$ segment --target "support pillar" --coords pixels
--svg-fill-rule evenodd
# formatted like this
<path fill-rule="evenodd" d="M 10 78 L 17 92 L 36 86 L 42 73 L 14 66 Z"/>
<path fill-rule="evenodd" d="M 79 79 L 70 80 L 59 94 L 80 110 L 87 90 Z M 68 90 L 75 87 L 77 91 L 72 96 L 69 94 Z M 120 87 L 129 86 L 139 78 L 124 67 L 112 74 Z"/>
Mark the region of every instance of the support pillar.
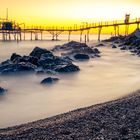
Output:
<path fill-rule="evenodd" d="M 98 40 L 100 43 L 100 39 L 102 27 L 99 27 L 98 30 Z"/>
<path fill-rule="evenodd" d="M 43 40 L 43 35 L 41 30 L 41 40 Z"/>
<path fill-rule="evenodd" d="M 137 29 L 139 29 L 139 23 L 137 23 Z"/>
<path fill-rule="evenodd" d="M 87 42 L 89 42 L 89 34 L 90 30 L 87 30 Z"/>
<path fill-rule="evenodd" d="M 125 36 L 128 35 L 129 29 L 129 24 L 126 24 L 125 27 Z"/>
<path fill-rule="evenodd" d="M 120 29 L 118 24 L 117 29 L 117 34 L 119 37 L 120 33 Z"/>
<path fill-rule="evenodd" d="M 114 34 L 116 38 L 117 33 L 116 30 L 117 30 L 117 26 L 115 24 L 114 27 Z"/>
<path fill-rule="evenodd" d="M 25 29 L 24 31 L 24 41 L 25 39 Z"/>
<path fill-rule="evenodd" d="M 32 30 L 31 32 L 31 42 L 32 40 Z"/>
<path fill-rule="evenodd" d="M 71 31 L 69 31 L 68 37 L 68 41 L 70 41 L 71 33 Z"/>
<path fill-rule="evenodd" d="M 81 30 L 80 37 L 80 42 L 82 42 L 82 38 L 83 30 Z"/>

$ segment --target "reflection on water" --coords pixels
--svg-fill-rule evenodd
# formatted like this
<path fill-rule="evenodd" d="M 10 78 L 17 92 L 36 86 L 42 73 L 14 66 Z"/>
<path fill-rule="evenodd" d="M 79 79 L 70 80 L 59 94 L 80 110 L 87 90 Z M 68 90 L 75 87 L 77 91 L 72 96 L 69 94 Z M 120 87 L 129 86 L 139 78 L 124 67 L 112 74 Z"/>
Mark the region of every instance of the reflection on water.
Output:
<path fill-rule="evenodd" d="M 0 76 L 0 85 L 3 87 L 8 89 L 8 92 L 4 95 L 0 97 L 0 117 L 1 115 L 0 124 L 1 128 L 31 121 L 48 117 L 79 108 L 111 100 L 120 97 L 136 90 L 140 88 L 139 81 L 140 83 L 140 60 L 138 57 L 134 56 L 127 52 L 124 53 L 117 49 L 114 50 L 109 47 L 105 48 L 100 48 L 102 57 L 101 58 L 97 58 L 87 62 L 80 62 L 76 64 L 80 66 L 81 71 L 77 73 L 64 75 L 56 75 L 60 78 L 59 82 L 58 82 L 51 86 L 47 86 L 47 87 L 40 85 L 40 81 L 47 77 L 49 75 L 23 74 L 25 75 Z M 19 45 L 5 43 L 5 46 L 0 48 L 1 61 L 9 57 L 13 51 L 13 50 L 21 54 L 28 54 L 36 44 L 36 45 L 44 47 L 51 47 L 57 44 L 61 44 L 65 42 L 44 42 L 39 42 L 26 42 L 18 44 Z"/>

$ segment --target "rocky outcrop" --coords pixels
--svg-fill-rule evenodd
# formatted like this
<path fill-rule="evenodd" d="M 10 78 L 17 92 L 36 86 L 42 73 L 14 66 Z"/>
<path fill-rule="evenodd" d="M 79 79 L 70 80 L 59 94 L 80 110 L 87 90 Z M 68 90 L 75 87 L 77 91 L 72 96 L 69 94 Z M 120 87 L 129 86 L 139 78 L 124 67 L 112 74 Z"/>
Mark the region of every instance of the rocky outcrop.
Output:
<path fill-rule="evenodd" d="M 72 60 L 67 57 L 60 57 L 53 55 L 54 54 L 50 51 L 46 49 L 42 49 L 42 48 L 37 47 L 35 48 L 34 48 L 32 52 L 31 52 L 29 56 L 21 56 L 15 53 L 13 53 L 9 59 L 5 61 L 0 64 L 0 74 L 8 74 L 22 72 L 39 72 L 37 71 L 45 72 L 52 72 L 52 73 L 61 71 L 60 72 L 64 71 L 65 72 L 74 72 L 79 70 L 79 67 L 72 64 Z"/>
<path fill-rule="evenodd" d="M 108 39 L 102 41 L 104 42 L 108 42 L 121 43 L 124 41 L 125 37 L 125 36 L 120 35 L 118 36 L 114 36 Z"/>
<path fill-rule="evenodd" d="M 63 53 L 60 55 L 65 56 L 66 56 L 74 60 L 79 60 L 83 60 L 84 59 L 85 55 L 87 60 L 88 57 L 89 59 L 91 58 L 98 57 L 100 53 L 100 51 L 96 48 L 92 48 L 88 46 L 88 45 L 84 43 L 80 43 L 75 41 L 72 41 L 68 43 L 63 45 L 56 46 L 51 50 L 54 51 L 60 51 Z M 75 59 L 78 58 L 74 56 L 79 56 L 79 54 L 84 57 L 83 58 L 83 59 L 82 58 L 81 56 L 81 59 Z"/>
<path fill-rule="evenodd" d="M 46 49 L 41 48 L 37 47 L 36 46 L 30 54 L 30 56 L 37 57 L 39 60 L 42 54 L 48 54 L 50 54 L 48 55 L 53 54 L 51 52 Z"/>

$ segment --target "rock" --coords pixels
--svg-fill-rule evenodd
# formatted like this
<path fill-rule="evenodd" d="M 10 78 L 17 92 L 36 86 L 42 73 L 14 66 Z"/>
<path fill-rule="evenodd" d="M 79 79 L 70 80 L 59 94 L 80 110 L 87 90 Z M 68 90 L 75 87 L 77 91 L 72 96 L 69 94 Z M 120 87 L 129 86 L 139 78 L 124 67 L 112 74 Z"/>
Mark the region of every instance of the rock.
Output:
<path fill-rule="evenodd" d="M 14 63 L 12 61 L 8 59 L 9 60 L 3 61 L 0 65 L 0 67 L 5 65 L 9 65 Z"/>
<path fill-rule="evenodd" d="M 49 78 L 45 78 L 45 79 L 41 81 L 41 84 L 45 85 L 54 83 L 58 81 L 60 79 L 56 78 L 48 77 Z"/>
<path fill-rule="evenodd" d="M 101 53 L 100 52 L 97 48 L 93 48 L 93 51 L 97 54 Z"/>
<path fill-rule="evenodd" d="M 41 55 L 40 59 L 42 60 L 49 59 L 53 59 L 54 57 L 54 55 L 50 52 L 51 53 L 46 53 Z"/>
<path fill-rule="evenodd" d="M 13 53 L 10 59 L 12 61 L 16 59 L 21 57 L 21 56 L 15 53 Z"/>
<path fill-rule="evenodd" d="M 91 57 L 92 59 L 93 55 L 95 58 L 97 53 L 98 54 L 100 53 L 98 49 L 96 47 L 95 49 L 88 46 L 87 44 L 74 41 L 72 41 L 70 42 L 60 46 L 56 46 L 53 50 L 58 50 L 56 51 L 60 50 L 65 52 L 60 54 L 63 56 L 70 57 L 71 59 L 71 57 L 76 55 L 77 54 L 84 54 L 89 56 L 89 58 Z"/>
<path fill-rule="evenodd" d="M 29 63 L 22 62 L 21 63 L 15 64 L 10 65 L 6 67 L 1 70 L 1 74 L 8 74 L 13 73 L 24 72 L 31 71 L 29 72 L 34 71 L 36 70 L 34 69 L 38 68 L 34 65 L 28 62 Z"/>
<path fill-rule="evenodd" d="M 68 64 L 68 65 L 60 67 L 60 68 L 55 69 L 55 71 L 62 73 L 65 73 L 76 72 L 80 70 L 79 67 L 73 64 Z"/>
<path fill-rule="evenodd" d="M 24 57 L 20 57 L 15 59 L 14 60 L 13 62 L 17 64 L 18 63 L 24 62 L 27 63 L 28 62 L 34 65 L 37 65 L 38 59 L 37 57 L 29 56 L 22 56 Z"/>
<path fill-rule="evenodd" d="M 39 60 L 42 54 L 48 54 L 46 53 L 50 54 L 51 52 L 46 49 L 41 48 L 37 47 L 36 46 L 30 54 L 30 56 L 37 57 Z"/>
<path fill-rule="evenodd" d="M 35 48 L 34 48 L 32 52 L 31 52 L 29 56 L 21 56 L 14 53 L 11 57 L 10 60 L 7 60 L 1 63 L 0 66 L 0 74 L 8 74 L 22 72 L 35 72 L 40 73 L 36 71 L 40 70 L 41 72 L 48 73 L 53 73 L 53 74 L 60 71 L 61 72 L 71 72 L 79 70 L 79 67 L 76 66 L 72 64 L 72 59 L 66 56 L 58 57 L 59 56 L 54 56 L 52 52 L 47 50 L 48 49 L 44 49 L 37 47 Z M 91 48 L 86 48 L 86 52 L 89 52 L 94 51 Z M 86 46 L 84 43 L 83 46 Z M 84 48 L 83 50 L 85 51 Z M 78 42 L 77 44 L 79 44 Z"/>
<path fill-rule="evenodd" d="M 100 43 L 101 44 L 97 44 L 96 47 L 101 47 L 106 46 L 104 44 Z"/>
<path fill-rule="evenodd" d="M 115 45 L 113 45 L 112 48 L 117 48 L 117 46 Z"/>
<path fill-rule="evenodd" d="M 119 49 L 123 50 L 126 50 L 126 46 L 124 46 Z"/>
<path fill-rule="evenodd" d="M 7 90 L 1 87 L 0 88 L 0 94 L 2 94 L 6 92 Z"/>
<path fill-rule="evenodd" d="M 108 39 L 104 40 L 104 42 L 115 42 L 113 43 L 117 42 L 115 43 L 120 43 L 124 41 L 125 37 L 125 36 L 120 35 L 118 36 L 114 36 Z"/>
<path fill-rule="evenodd" d="M 88 55 L 84 54 L 75 54 L 74 57 L 76 60 L 89 60 L 90 59 Z"/>

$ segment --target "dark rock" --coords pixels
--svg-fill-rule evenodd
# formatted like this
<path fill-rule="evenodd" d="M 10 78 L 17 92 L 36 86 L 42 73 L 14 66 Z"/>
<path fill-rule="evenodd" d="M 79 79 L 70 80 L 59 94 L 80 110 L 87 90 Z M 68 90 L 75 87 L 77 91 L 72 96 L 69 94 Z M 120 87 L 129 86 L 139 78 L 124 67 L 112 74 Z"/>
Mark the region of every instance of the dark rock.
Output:
<path fill-rule="evenodd" d="M 48 85 L 46 84 L 51 84 L 58 81 L 60 79 L 56 78 L 48 77 L 49 78 L 45 78 L 45 79 L 41 81 L 41 84 Z"/>
<path fill-rule="evenodd" d="M 3 61 L 0 65 L 0 67 L 5 65 L 9 65 L 14 63 L 12 61 L 8 59 L 9 60 Z"/>
<path fill-rule="evenodd" d="M 62 57 L 54 56 L 52 52 L 42 48 L 36 47 L 30 54 L 29 56 L 20 56 L 16 54 L 13 54 L 10 59 L 12 60 L 7 60 L 1 63 L 0 66 L 0 74 L 8 74 L 12 73 L 36 71 L 36 72 L 39 70 L 43 71 L 45 73 L 55 73 L 60 71 L 61 72 L 71 72 L 79 70 L 79 67 L 76 66 L 72 64 L 72 59 L 68 58 L 70 57 L 64 56 Z M 87 50 L 85 51 L 89 52 L 94 51 L 90 48 L 86 48 Z M 84 43 L 83 46 L 86 46 Z"/>
<path fill-rule="evenodd" d="M 79 67 L 73 64 L 68 64 L 68 65 L 60 67 L 60 68 L 55 69 L 55 71 L 62 73 L 66 73 L 75 72 L 80 70 Z"/>
<path fill-rule="evenodd" d="M 74 58 L 77 60 L 89 60 L 90 59 L 88 55 L 84 54 L 78 54 L 74 55 Z"/>
<path fill-rule="evenodd" d="M 15 73 L 22 72 L 31 71 L 35 71 L 36 68 L 38 68 L 34 65 L 28 62 L 29 63 L 27 63 L 21 62 L 23 63 L 13 64 L 3 68 L 1 71 L 1 74 L 6 74 Z"/>
<path fill-rule="evenodd" d="M 94 48 L 93 51 L 97 54 L 101 53 L 100 52 L 97 48 Z"/>
<path fill-rule="evenodd" d="M 1 87 L 0 88 L 0 94 L 2 94 L 6 92 L 7 90 Z"/>
<path fill-rule="evenodd" d="M 113 45 L 112 48 L 117 48 L 117 46 L 115 45 Z"/>
<path fill-rule="evenodd" d="M 51 53 L 46 53 L 41 55 L 40 59 L 42 60 L 49 59 L 53 59 L 54 57 L 54 55 L 50 52 Z"/>
<path fill-rule="evenodd" d="M 97 44 L 96 47 L 101 47 L 106 46 L 104 44 L 100 43 L 101 44 Z"/>
<path fill-rule="evenodd" d="M 121 35 L 117 36 L 114 36 L 108 39 L 104 40 L 104 42 L 115 42 L 113 43 L 117 42 L 115 43 L 120 43 L 124 41 L 125 37 L 126 36 L 122 36 Z"/>
<path fill-rule="evenodd" d="M 90 47 L 86 44 L 84 43 L 80 43 L 75 41 L 71 41 L 71 42 L 65 44 L 61 46 L 57 46 L 52 50 L 60 50 L 65 52 L 60 55 L 69 57 L 73 56 L 77 54 L 84 54 L 90 56 L 88 57 L 93 57 L 94 54 L 95 58 L 97 53 L 99 54 L 100 53 L 98 49 L 96 47 L 95 49 Z"/>
<path fill-rule="evenodd" d="M 17 64 L 18 63 L 24 62 L 27 63 L 28 62 L 34 64 L 32 65 L 37 65 L 38 59 L 37 57 L 29 56 L 22 56 L 24 57 L 20 57 L 15 59 L 14 60 L 13 62 Z"/>
<path fill-rule="evenodd" d="M 21 56 L 15 53 L 13 53 L 10 59 L 12 61 L 16 59 L 21 57 Z"/>
<path fill-rule="evenodd" d="M 42 54 L 48 54 L 46 53 L 50 54 L 51 52 L 46 49 L 41 48 L 37 47 L 36 46 L 30 54 L 30 56 L 37 57 L 39 60 Z"/>
<path fill-rule="evenodd" d="M 119 49 L 123 50 L 126 50 L 126 47 L 124 46 Z"/>

